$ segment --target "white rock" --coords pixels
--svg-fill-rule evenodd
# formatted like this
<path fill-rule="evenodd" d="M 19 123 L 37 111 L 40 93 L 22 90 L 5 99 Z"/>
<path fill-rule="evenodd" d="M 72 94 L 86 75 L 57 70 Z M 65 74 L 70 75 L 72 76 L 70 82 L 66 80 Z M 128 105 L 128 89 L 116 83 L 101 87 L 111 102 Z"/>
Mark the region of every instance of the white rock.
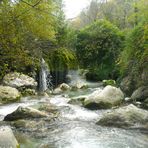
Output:
<path fill-rule="evenodd" d="M 92 108 L 92 110 L 94 105 L 97 110 L 97 108 L 100 109 L 110 108 L 114 106 L 120 105 L 120 104 L 123 100 L 124 99 L 124 95 L 122 91 L 121 92 L 120 88 L 117 88 L 109 85 L 107 86 L 101 91 L 102 90 L 96 90 L 98 91 L 94 92 L 90 95 L 89 96 L 89 97 L 85 99 L 84 104 L 84 106 L 88 108 Z"/>
<path fill-rule="evenodd" d="M 0 127 L 0 148 L 18 148 L 19 146 L 19 145 L 12 131 L 9 127 Z"/>
<path fill-rule="evenodd" d="M 37 86 L 37 82 L 32 78 L 26 75 L 15 72 L 14 73 L 10 73 L 4 76 L 3 81 L 4 85 L 5 85 L 17 88 L 22 87 L 28 87 L 35 88 Z"/>

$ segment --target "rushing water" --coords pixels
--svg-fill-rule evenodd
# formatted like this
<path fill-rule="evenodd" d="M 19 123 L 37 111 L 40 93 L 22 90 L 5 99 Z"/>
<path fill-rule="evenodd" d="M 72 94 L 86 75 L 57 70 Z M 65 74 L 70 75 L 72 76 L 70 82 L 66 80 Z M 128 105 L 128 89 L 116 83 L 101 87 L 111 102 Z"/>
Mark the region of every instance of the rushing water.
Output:
<path fill-rule="evenodd" d="M 50 98 L 46 97 L 41 97 L 39 96 L 35 98 L 30 97 L 22 98 L 21 102 L 17 103 L 0 106 L 0 119 L 3 120 L 4 116 L 12 112 L 19 106 L 31 106 L 37 108 L 38 105 L 48 103 L 50 102 L 56 106 L 60 114 L 56 119 L 50 121 L 44 122 L 38 127 L 31 130 L 26 128 L 25 129 L 19 128 L 13 128 L 16 137 L 22 148 L 148 148 L 148 135 L 140 133 L 138 130 L 128 130 L 117 128 L 109 127 L 105 127 L 99 126 L 95 124 L 99 119 L 103 113 L 109 111 L 106 110 L 91 111 L 77 105 L 68 104 L 68 102 L 71 97 L 75 97 L 81 95 L 85 95 L 96 90 L 99 84 L 94 84 L 88 83 L 92 87 L 85 90 L 74 91 L 68 92 L 64 95 L 59 95 L 51 96 Z M 43 121 L 40 119 L 30 123 L 35 125 L 35 122 L 39 123 Z"/>
<path fill-rule="evenodd" d="M 0 115 L 3 116 L 15 110 L 19 105 L 26 106 L 35 106 L 42 103 L 49 102 L 49 100 L 52 104 L 56 105 L 60 112 L 59 118 L 56 119 L 43 126 L 40 130 L 43 133 L 36 133 L 32 135 L 29 131 L 28 133 L 27 130 L 28 129 L 20 130 L 15 129 L 15 134 L 17 138 L 20 143 L 22 148 L 38 148 L 42 147 L 53 148 L 147 148 L 148 144 L 147 135 L 141 133 L 137 131 L 127 130 L 117 128 L 113 128 L 103 127 L 96 125 L 95 122 L 103 115 L 101 114 L 108 110 L 91 111 L 79 106 L 75 105 L 68 104 L 69 98 L 60 95 L 56 95 L 58 96 L 54 96 L 50 99 L 46 97 L 41 97 L 35 99 L 25 98 L 19 103 L 12 104 L 6 105 L 0 107 Z"/>

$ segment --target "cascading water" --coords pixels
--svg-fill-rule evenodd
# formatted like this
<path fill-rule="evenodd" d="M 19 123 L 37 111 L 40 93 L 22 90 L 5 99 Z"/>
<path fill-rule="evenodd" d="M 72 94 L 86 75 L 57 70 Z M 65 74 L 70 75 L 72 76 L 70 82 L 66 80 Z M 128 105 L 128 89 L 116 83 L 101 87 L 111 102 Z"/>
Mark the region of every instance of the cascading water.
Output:
<path fill-rule="evenodd" d="M 48 89 L 51 89 L 52 91 L 52 78 L 51 80 L 52 77 L 50 73 L 49 67 L 48 66 L 44 59 L 42 57 L 41 62 L 41 66 L 39 76 L 39 90 L 44 92 L 45 91 Z"/>

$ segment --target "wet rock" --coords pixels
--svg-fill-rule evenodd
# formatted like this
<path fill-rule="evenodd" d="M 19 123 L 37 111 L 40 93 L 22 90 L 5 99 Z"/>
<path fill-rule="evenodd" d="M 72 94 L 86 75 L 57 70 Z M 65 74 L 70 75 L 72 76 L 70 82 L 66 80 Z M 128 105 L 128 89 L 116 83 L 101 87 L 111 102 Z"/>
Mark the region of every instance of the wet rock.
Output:
<path fill-rule="evenodd" d="M 5 103 L 14 102 L 19 100 L 21 96 L 19 92 L 16 88 L 14 88 L 7 86 L 0 86 L 0 103 Z"/>
<path fill-rule="evenodd" d="M 141 109 L 137 107 L 132 104 L 130 105 L 116 109 L 104 114 L 101 119 L 97 122 L 97 124 L 105 126 L 109 126 L 120 127 L 127 128 L 131 127 L 138 128 L 146 128 L 148 131 L 148 124 L 147 126 L 148 120 L 148 111 Z"/>
<path fill-rule="evenodd" d="M 75 97 L 68 101 L 69 105 L 70 104 L 76 105 L 83 106 L 84 100 L 88 97 L 86 96 L 77 96 L 79 97 Z"/>
<path fill-rule="evenodd" d="M 30 96 L 37 95 L 37 92 L 33 89 L 28 89 L 30 88 L 26 89 L 22 91 L 21 92 L 22 95 L 25 96 Z"/>
<path fill-rule="evenodd" d="M 52 93 L 55 95 L 62 94 L 64 92 L 59 88 L 55 88 L 57 89 L 54 89 Z"/>
<path fill-rule="evenodd" d="M 6 126 L 4 127 L 0 127 L 0 148 L 18 148 L 19 146 L 19 145 L 11 129 L 12 128 L 10 128 Z"/>
<path fill-rule="evenodd" d="M 41 104 L 39 108 L 38 108 L 40 111 L 44 111 L 48 113 L 56 113 L 58 111 L 57 107 L 53 105 L 48 103 L 49 104 L 45 103 L 47 104 Z"/>
<path fill-rule="evenodd" d="M 77 82 L 76 87 L 76 88 L 80 89 L 84 89 L 89 87 L 88 86 L 86 83 L 82 82 Z"/>
<path fill-rule="evenodd" d="M 19 107 L 13 112 L 12 113 L 7 115 L 4 119 L 4 121 L 12 121 L 20 119 L 35 118 L 40 118 L 47 117 L 47 114 L 44 113 L 40 111 L 30 107 L 20 107 L 22 106 Z"/>
<path fill-rule="evenodd" d="M 71 89 L 71 88 L 68 84 L 64 83 L 62 83 L 59 87 L 62 91 L 66 91 Z"/>
<path fill-rule="evenodd" d="M 68 84 L 64 83 L 63 82 L 60 86 L 55 89 L 54 89 L 53 93 L 54 95 L 61 94 L 65 91 L 71 90 L 71 88 Z"/>
<path fill-rule="evenodd" d="M 19 73 L 15 72 L 14 73 L 10 73 L 4 76 L 3 81 L 4 85 L 10 86 L 16 88 L 24 87 L 27 88 L 36 88 L 37 84 L 37 82 L 32 78 L 24 74 Z"/>
<path fill-rule="evenodd" d="M 45 121 L 43 120 L 38 121 L 40 120 L 28 120 L 20 119 L 22 120 L 18 120 L 11 122 L 11 125 L 19 129 L 33 131 L 37 131 L 40 126 L 40 128 L 45 125 Z"/>
<path fill-rule="evenodd" d="M 112 108 L 112 107 L 120 105 L 124 98 L 124 95 L 120 89 L 109 85 L 107 86 L 101 91 L 100 90 L 96 91 L 90 95 L 84 100 L 84 107 L 91 109 L 105 109 Z"/>
<path fill-rule="evenodd" d="M 131 97 L 132 100 L 137 101 L 142 101 L 140 102 L 146 101 L 144 100 L 148 98 L 148 86 L 143 86 L 134 91 Z"/>

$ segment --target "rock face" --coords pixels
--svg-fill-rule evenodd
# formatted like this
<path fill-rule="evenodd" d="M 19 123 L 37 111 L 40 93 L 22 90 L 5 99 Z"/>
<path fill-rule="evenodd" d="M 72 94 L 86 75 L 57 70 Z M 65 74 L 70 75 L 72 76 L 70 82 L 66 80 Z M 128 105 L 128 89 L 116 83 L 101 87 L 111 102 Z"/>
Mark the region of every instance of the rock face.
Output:
<path fill-rule="evenodd" d="M 16 110 L 12 113 L 7 115 L 4 119 L 4 121 L 12 121 L 21 119 L 34 118 L 41 118 L 46 117 L 48 116 L 44 113 L 38 110 L 34 109 L 30 107 L 21 107 L 21 106 L 16 109 L 18 110 Z"/>
<path fill-rule="evenodd" d="M 147 126 L 148 120 L 148 111 L 138 108 L 132 104 L 130 105 L 116 109 L 104 114 L 104 115 L 97 123 L 97 124 L 107 126 L 121 127 L 126 128 L 130 127 L 141 128 L 147 128 L 148 130 L 148 124 Z"/>
<path fill-rule="evenodd" d="M 27 88 L 36 88 L 37 84 L 37 82 L 32 78 L 26 75 L 15 72 L 14 73 L 10 73 L 4 76 L 3 81 L 4 85 L 10 86 L 16 88 L 24 87 Z"/>
<path fill-rule="evenodd" d="M 137 101 L 142 101 L 142 102 L 146 100 L 148 97 L 148 86 L 143 86 L 134 91 L 131 97 L 132 100 Z"/>
<path fill-rule="evenodd" d="M 59 94 L 60 94 L 64 92 L 65 91 L 71 90 L 71 88 L 68 84 L 64 83 L 61 83 L 63 84 L 59 84 L 61 85 L 55 89 L 54 88 L 53 94 L 56 94 L 54 95 Z"/>
<path fill-rule="evenodd" d="M 14 88 L 7 86 L 0 86 L 0 103 L 3 103 L 14 102 L 20 99 L 21 96 L 19 92 L 16 88 Z"/>
<path fill-rule="evenodd" d="M 3 148 L 19 148 L 19 145 L 12 131 L 9 127 L 0 127 L 0 147 Z"/>
<path fill-rule="evenodd" d="M 109 85 L 107 86 L 101 91 L 100 90 L 96 91 L 90 95 L 84 100 L 84 107 L 91 109 L 106 109 L 110 108 L 114 106 L 120 105 L 120 104 L 123 100 L 124 99 L 124 95 L 120 89 Z"/>

